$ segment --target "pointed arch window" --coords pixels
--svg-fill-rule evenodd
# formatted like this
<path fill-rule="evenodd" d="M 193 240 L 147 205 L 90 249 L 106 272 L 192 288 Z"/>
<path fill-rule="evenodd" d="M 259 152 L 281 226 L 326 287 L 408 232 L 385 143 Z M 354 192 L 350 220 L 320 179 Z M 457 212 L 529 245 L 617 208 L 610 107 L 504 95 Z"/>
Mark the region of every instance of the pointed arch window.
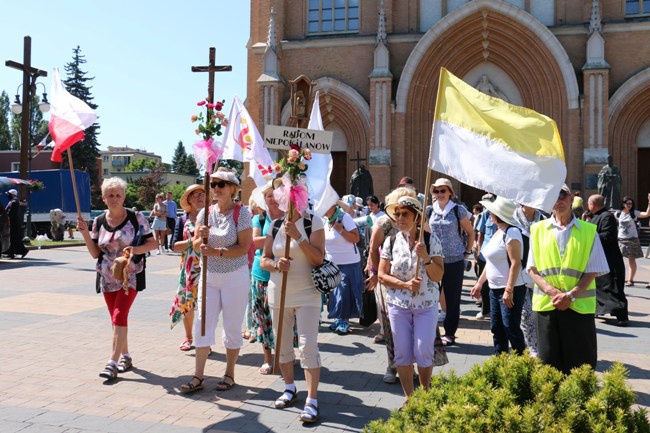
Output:
<path fill-rule="evenodd" d="M 307 21 L 309 34 L 336 33 L 358 33 L 359 29 L 359 0 L 308 0 L 308 14 Z"/>

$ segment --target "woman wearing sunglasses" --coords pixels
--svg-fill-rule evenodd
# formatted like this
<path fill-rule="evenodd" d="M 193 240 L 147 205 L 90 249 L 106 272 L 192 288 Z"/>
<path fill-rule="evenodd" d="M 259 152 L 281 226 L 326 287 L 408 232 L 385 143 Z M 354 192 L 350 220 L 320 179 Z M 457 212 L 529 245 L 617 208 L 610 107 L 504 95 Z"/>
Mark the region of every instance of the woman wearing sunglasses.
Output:
<path fill-rule="evenodd" d="M 413 360 L 417 364 L 420 383 L 425 389 L 429 388 L 433 365 L 439 293 L 439 284 L 444 272 L 441 243 L 436 235 L 432 234 L 430 240 L 430 250 L 428 254 L 425 244 L 417 241 L 418 225 L 422 211 L 422 206 L 417 198 L 403 197 L 386 207 L 386 213 L 394 220 L 399 231 L 396 235 L 388 237 L 384 243 L 378 270 L 379 281 L 386 286 L 386 301 L 395 349 L 394 360 L 406 400 L 413 392 Z"/>
<path fill-rule="evenodd" d="M 649 205 L 645 212 L 636 211 L 634 200 L 630 196 L 625 196 L 621 204 L 621 210 L 615 213 L 615 215 L 619 223 L 618 237 L 619 245 L 622 255 L 628 259 L 629 267 L 629 277 L 625 284 L 627 286 L 634 286 L 634 278 L 637 270 L 636 259 L 644 256 L 640 244 L 637 223 L 638 218 L 646 218 L 650 217 L 650 194 L 648 194 Z"/>
<path fill-rule="evenodd" d="M 203 388 L 205 366 L 210 348 L 216 341 L 215 333 L 220 313 L 223 321 L 222 341 L 226 351 L 226 370 L 222 380 L 217 383 L 216 391 L 227 391 L 235 385 L 235 366 L 242 343 L 241 326 L 247 305 L 249 284 L 248 253 L 252 238 L 251 213 L 233 200 L 240 190 L 240 183 L 234 172 L 221 166 L 211 177 L 211 185 L 216 203 L 207 209 L 202 209 L 197 216 L 197 225 L 192 242 L 194 248 L 200 250 L 201 255 L 208 257 L 207 268 L 201 271 L 207 272 L 206 287 L 206 318 L 198 317 L 194 324 L 195 350 L 195 373 L 191 381 L 181 387 L 181 392 L 187 393 L 196 391 Z M 206 320 L 205 335 L 201 336 L 201 319 Z M 204 214 L 208 211 L 208 224 L 204 226 Z M 207 238 L 208 242 L 204 244 L 202 238 Z M 201 299 L 199 299 L 199 311 L 201 311 Z"/>

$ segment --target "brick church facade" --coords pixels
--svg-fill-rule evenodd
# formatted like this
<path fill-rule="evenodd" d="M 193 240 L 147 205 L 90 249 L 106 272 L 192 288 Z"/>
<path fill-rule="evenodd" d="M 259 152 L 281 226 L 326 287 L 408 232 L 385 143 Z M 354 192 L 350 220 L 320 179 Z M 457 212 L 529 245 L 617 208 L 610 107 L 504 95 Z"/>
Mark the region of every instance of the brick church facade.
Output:
<path fill-rule="evenodd" d="M 341 195 L 349 192 L 349 180 L 357 165 L 357 152 L 372 175 L 376 194 L 382 196 L 396 186 L 402 176 L 411 176 L 421 192 L 424 188 L 439 72 L 442 66 L 481 91 L 547 115 L 557 122 L 563 141 L 568 172 L 567 183 L 587 195 L 595 192 L 597 175 L 611 153 L 622 174 L 622 193 L 631 195 L 643 206 L 650 187 L 650 0 L 255 0 L 251 0 L 251 33 L 248 48 L 247 105 L 263 136 L 265 124 L 288 125 L 290 120 L 290 82 L 303 75 L 309 78 L 320 93 L 320 107 L 325 129 L 334 132 L 332 184 Z M 475 203 L 482 192 L 457 183 L 457 191 L 468 204 Z"/>

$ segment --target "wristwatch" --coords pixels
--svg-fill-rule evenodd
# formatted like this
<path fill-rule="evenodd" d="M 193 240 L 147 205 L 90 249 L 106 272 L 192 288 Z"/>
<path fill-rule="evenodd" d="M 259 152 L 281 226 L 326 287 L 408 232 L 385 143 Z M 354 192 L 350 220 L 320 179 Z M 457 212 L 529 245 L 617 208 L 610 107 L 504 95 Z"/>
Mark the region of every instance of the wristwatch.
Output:
<path fill-rule="evenodd" d="M 429 258 L 429 260 L 423 263 L 425 267 L 426 266 L 430 264 L 433 263 L 433 259 L 431 258 Z"/>
<path fill-rule="evenodd" d="M 576 297 L 569 291 L 570 292 L 566 292 L 570 299 L 572 303 L 576 301 Z"/>
<path fill-rule="evenodd" d="M 464 255 L 471 255 L 472 253 L 472 251 L 466 251 L 465 250 Z"/>

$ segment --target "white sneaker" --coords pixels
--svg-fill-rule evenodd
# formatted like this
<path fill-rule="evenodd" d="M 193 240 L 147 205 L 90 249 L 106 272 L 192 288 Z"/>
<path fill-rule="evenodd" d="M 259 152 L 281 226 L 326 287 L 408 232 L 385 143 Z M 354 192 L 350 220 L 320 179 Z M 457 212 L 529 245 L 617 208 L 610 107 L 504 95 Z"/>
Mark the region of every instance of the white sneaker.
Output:
<path fill-rule="evenodd" d="M 482 312 L 480 312 L 476 315 L 476 319 L 478 320 L 482 320 L 486 318 L 485 317 Z"/>

